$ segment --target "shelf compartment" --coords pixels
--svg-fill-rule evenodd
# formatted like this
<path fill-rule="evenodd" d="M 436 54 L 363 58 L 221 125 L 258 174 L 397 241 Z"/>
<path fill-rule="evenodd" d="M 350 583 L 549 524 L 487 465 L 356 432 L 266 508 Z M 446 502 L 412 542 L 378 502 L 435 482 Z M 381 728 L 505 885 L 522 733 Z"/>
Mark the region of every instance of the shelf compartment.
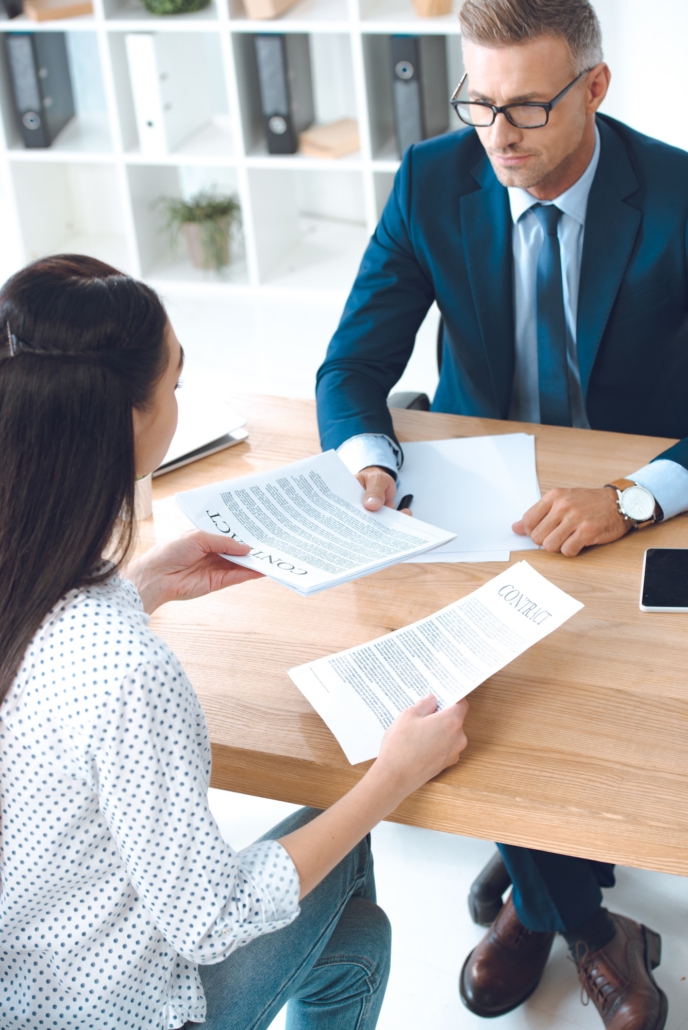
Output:
<path fill-rule="evenodd" d="M 124 214 L 116 170 L 109 165 L 81 163 L 13 163 L 11 169 L 25 260 L 32 260 L 50 254 L 65 252 L 83 253 L 99 258 L 125 271 L 131 271 L 130 253 L 123 230 Z"/>
<path fill-rule="evenodd" d="M 128 33 L 114 33 L 108 36 L 123 150 L 127 156 L 139 156 L 145 161 L 215 158 L 231 158 L 234 151 L 224 66 L 219 36 L 216 32 L 189 35 L 161 36 L 157 33 L 144 33 L 159 39 L 164 45 L 161 51 L 160 66 L 161 70 L 168 64 L 172 67 L 186 47 L 193 49 L 195 63 L 198 68 L 195 85 L 198 90 L 199 106 L 197 128 L 166 152 L 149 153 L 142 151 L 126 42 Z M 164 92 L 170 85 L 161 84 Z"/>
<path fill-rule="evenodd" d="M 0 23 L 0 31 L 22 31 L 45 32 L 56 31 L 58 26 L 63 25 L 70 31 L 94 31 L 98 23 L 95 14 L 84 15 L 66 19 L 62 19 L 39 22 L 34 21 L 23 14 L 14 18 Z"/>
<path fill-rule="evenodd" d="M 380 170 L 392 170 L 401 157 L 397 143 L 394 107 L 391 44 L 389 34 L 368 33 L 367 28 L 362 37 L 364 68 L 369 116 L 371 152 L 374 162 L 382 162 L 386 167 Z M 447 55 L 447 104 L 449 131 L 454 131 L 459 125 L 448 101 L 463 72 L 460 37 L 449 35 L 444 37 Z"/>
<path fill-rule="evenodd" d="M 365 31 L 380 32 L 395 32 L 415 34 L 451 34 L 460 35 L 460 24 L 458 18 L 458 2 L 454 1 L 454 9 L 450 14 L 437 17 L 420 17 L 416 12 L 411 0 L 360 0 L 360 15 Z"/>
<path fill-rule="evenodd" d="M 121 23 L 130 23 L 134 28 L 139 30 L 146 28 L 152 31 L 186 31 L 198 28 L 202 31 L 205 23 L 217 21 L 220 16 L 219 5 L 225 0 L 212 0 L 209 6 L 199 11 L 179 14 L 158 16 L 151 14 L 140 0 L 103 0 L 103 8 L 106 20 L 116 27 L 123 27 Z"/>
<path fill-rule="evenodd" d="M 357 118 L 352 49 L 350 35 L 343 33 L 308 33 L 308 46 L 311 64 L 315 118 L 313 125 L 325 124 L 344 118 Z M 293 160 L 300 155 L 269 155 L 264 120 L 261 105 L 257 66 L 254 48 L 254 33 L 234 36 L 233 42 L 239 87 L 240 105 L 245 147 L 248 158 L 267 158 L 271 160 Z M 360 160 L 360 150 L 339 159 L 309 159 L 327 165 L 337 166 L 341 161 Z M 269 32 L 278 31 L 270 27 Z"/>
<path fill-rule="evenodd" d="M 144 278 L 173 283 L 224 283 L 247 284 L 248 278 L 241 231 L 236 231 L 233 235 L 230 251 L 231 260 L 228 267 L 218 272 L 195 269 L 186 255 L 182 239 L 176 246 L 164 229 L 164 213 L 155 201 L 164 196 L 187 197 L 202 189 L 216 189 L 224 193 L 237 193 L 236 171 L 232 168 L 189 165 L 176 166 L 152 164 L 141 165 L 137 164 L 127 168 L 141 273 Z"/>
<path fill-rule="evenodd" d="M 9 170 L 0 166 L 0 239 L 2 243 L 0 250 L 0 284 L 5 282 L 7 278 L 17 270 L 17 264 L 16 255 L 21 253 L 22 247 L 18 232 L 17 220 L 15 216 L 16 212 L 9 181 Z"/>
<path fill-rule="evenodd" d="M 52 160 L 59 154 L 58 160 L 71 155 L 110 154 L 113 148 L 99 58 L 98 39 L 95 32 L 79 31 L 75 32 L 57 28 L 53 25 L 52 31 L 65 32 L 72 90 L 74 98 L 75 114 L 53 141 L 49 148 L 28 148 L 24 146 L 18 116 L 15 110 L 4 38 L 0 42 L 0 105 L 2 109 L 7 147 L 12 155 L 20 155 L 30 160 Z"/>
<path fill-rule="evenodd" d="M 248 18 L 242 0 L 229 0 L 229 11 L 233 29 L 243 31 L 310 31 L 303 26 L 315 24 L 317 26 L 333 23 L 347 24 L 349 20 L 349 10 L 347 0 L 301 0 L 277 18 L 254 20 Z"/>
<path fill-rule="evenodd" d="M 344 292 L 350 289 L 368 239 L 366 224 L 362 174 L 350 171 L 288 170 L 250 169 L 248 173 L 259 280 L 272 286 L 302 290 Z"/>

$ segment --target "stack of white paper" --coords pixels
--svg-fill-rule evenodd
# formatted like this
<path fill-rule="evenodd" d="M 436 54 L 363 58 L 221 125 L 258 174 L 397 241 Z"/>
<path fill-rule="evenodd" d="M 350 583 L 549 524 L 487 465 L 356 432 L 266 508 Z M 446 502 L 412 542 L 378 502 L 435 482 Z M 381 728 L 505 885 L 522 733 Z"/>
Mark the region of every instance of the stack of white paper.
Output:
<path fill-rule="evenodd" d="M 404 456 L 397 496 L 413 494 L 412 510 L 415 516 L 442 526 L 456 535 L 449 544 L 409 560 L 415 562 L 508 561 L 511 550 L 528 550 L 538 548 L 529 538 L 516 535 L 511 528 L 540 497 L 535 458 L 535 441 L 532 435 L 519 433 L 491 436 L 408 443 L 403 444 Z"/>
<path fill-rule="evenodd" d="M 308 595 L 377 571 L 423 551 L 448 542 L 453 534 L 385 507 L 374 514 L 364 510 L 360 484 L 334 452 L 330 451 L 272 471 L 203 487 L 177 495 L 178 504 L 197 528 L 226 535 L 251 545 L 251 553 L 243 558 L 230 557 L 232 561 L 264 573 L 303 595 Z"/>
<path fill-rule="evenodd" d="M 352 765 L 377 756 L 384 731 L 402 710 L 433 693 L 440 709 L 455 703 L 534 644 L 552 632 L 584 606 L 521 561 L 460 600 L 429 617 L 369 643 L 289 670 L 288 674 L 334 734 Z"/>

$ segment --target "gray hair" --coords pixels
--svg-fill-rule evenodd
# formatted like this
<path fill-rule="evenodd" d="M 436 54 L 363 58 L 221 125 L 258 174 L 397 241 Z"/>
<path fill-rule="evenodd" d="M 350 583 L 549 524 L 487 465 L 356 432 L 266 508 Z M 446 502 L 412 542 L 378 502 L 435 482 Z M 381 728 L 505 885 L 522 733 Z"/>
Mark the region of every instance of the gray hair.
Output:
<path fill-rule="evenodd" d="M 603 60 L 601 27 L 596 13 L 589 0 L 465 0 L 459 13 L 463 39 L 487 47 L 500 47 L 524 44 L 544 36 L 562 38 L 569 46 L 577 74 L 595 66 Z"/>

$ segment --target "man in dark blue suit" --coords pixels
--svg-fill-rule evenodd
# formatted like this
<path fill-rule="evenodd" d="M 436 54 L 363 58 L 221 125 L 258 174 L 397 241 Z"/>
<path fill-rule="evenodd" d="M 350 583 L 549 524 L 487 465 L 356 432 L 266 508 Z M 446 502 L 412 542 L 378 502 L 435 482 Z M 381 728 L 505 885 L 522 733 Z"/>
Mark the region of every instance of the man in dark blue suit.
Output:
<path fill-rule="evenodd" d="M 394 502 L 396 473 L 403 459 L 385 400 L 409 361 L 418 328 L 435 300 L 444 320 L 443 363 L 433 411 L 683 438 L 642 470 L 623 470 L 612 488 L 551 490 L 513 527 L 549 550 L 575 556 L 584 546 L 612 542 L 630 530 L 688 509 L 688 156 L 598 113 L 611 77 L 602 59 L 600 25 L 588 0 L 466 0 L 461 10 L 466 78 L 455 98 L 456 113 L 470 128 L 409 147 L 317 379 L 318 412 L 323 448 L 334 447 L 361 481 L 369 509 Z M 660 938 L 647 928 L 601 907 L 601 887 L 613 886 L 613 866 L 500 845 L 514 884 L 513 894 L 484 940 L 467 959 L 460 980 L 464 1003 L 478 1015 L 497 1016 L 517 1007 L 538 986 L 556 931 L 565 934 L 584 987 L 609 1030 L 661 1030 L 668 1006 L 651 973 L 660 958 Z"/>

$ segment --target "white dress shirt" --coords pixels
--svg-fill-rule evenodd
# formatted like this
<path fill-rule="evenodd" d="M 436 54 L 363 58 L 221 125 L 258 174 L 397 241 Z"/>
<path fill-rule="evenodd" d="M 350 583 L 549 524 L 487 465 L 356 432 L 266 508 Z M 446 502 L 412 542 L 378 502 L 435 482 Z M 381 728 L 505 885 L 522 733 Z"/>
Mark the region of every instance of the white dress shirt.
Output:
<path fill-rule="evenodd" d="M 184 670 L 167 645 L 151 631 L 134 585 L 114 577 L 106 583 L 68 593 L 47 616 L 28 649 L 19 672 L 0 710 L 0 1026 L 4 1030 L 168 1030 L 205 1019 L 205 1001 L 196 963 L 213 964 L 257 936 L 284 927 L 298 915 L 299 877 L 287 852 L 275 841 L 257 843 L 237 853 L 223 840 L 207 802 L 212 753 L 203 712 Z"/>
<path fill-rule="evenodd" d="M 509 414 L 510 420 L 540 423 L 536 306 L 537 265 L 544 234 L 540 224 L 532 209 L 539 201 L 525 189 L 513 187 L 508 189 L 510 208 L 513 221 L 512 241 L 514 264 L 515 357 L 514 383 Z M 558 229 L 561 254 L 564 304 L 567 327 L 567 362 L 573 427 L 590 428 L 582 392 L 577 352 L 577 310 L 586 213 L 589 194 L 599 162 L 601 142 L 597 128 L 594 154 L 586 170 L 576 183 L 552 202 L 562 211 Z M 688 509 L 688 470 L 676 462 L 662 458 L 625 477 L 647 488 L 659 503 L 666 519 Z M 349 469 L 355 473 L 372 464 L 399 470 L 403 462 L 403 453 L 387 435 L 361 434 L 344 442 L 338 449 L 338 453 Z"/>

